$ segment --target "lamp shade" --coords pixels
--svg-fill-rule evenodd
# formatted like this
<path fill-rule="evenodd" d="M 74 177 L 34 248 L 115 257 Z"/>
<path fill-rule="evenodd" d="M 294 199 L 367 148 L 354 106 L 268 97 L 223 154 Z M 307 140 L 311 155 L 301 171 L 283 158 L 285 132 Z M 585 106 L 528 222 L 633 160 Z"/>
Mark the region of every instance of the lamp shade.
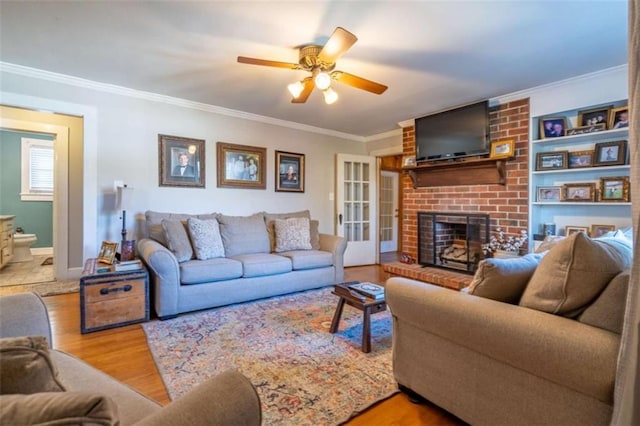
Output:
<path fill-rule="evenodd" d="M 128 210 L 132 208 L 133 200 L 133 188 L 125 186 L 117 187 L 117 210 Z"/>

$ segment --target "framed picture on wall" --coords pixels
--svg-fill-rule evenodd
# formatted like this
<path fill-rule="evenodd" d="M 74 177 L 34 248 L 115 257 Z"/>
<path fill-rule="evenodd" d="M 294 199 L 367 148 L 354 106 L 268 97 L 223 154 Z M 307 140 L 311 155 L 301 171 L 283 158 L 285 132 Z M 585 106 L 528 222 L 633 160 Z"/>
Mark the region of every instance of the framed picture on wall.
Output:
<path fill-rule="evenodd" d="M 266 189 L 266 148 L 217 142 L 217 186 L 231 188 L 262 189 Z"/>
<path fill-rule="evenodd" d="M 158 134 L 159 152 L 159 186 L 186 187 L 205 188 L 205 141 L 200 139 L 196 139 Z"/>
<path fill-rule="evenodd" d="M 275 179 L 276 183 L 275 187 L 275 191 L 280 192 L 304 192 L 305 188 L 305 155 L 288 152 L 279 151 L 275 151 L 275 166 L 276 174 Z"/>

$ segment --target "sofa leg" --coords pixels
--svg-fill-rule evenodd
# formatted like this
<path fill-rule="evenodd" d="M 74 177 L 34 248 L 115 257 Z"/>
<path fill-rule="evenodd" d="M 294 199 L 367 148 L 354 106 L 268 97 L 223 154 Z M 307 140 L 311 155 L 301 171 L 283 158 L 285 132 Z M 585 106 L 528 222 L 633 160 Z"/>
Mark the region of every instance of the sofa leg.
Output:
<path fill-rule="evenodd" d="M 399 384 L 398 386 L 401 392 L 405 394 L 409 400 L 411 402 L 415 404 L 424 404 L 427 400 L 423 397 L 417 393 L 410 389 L 404 386 Z"/>
<path fill-rule="evenodd" d="M 170 319 L 177 318 L 178 315 L 176 313 L 175 315 L 171 315 L 161 316 L 157 317 L 162 321 L 168 320 Z"/>

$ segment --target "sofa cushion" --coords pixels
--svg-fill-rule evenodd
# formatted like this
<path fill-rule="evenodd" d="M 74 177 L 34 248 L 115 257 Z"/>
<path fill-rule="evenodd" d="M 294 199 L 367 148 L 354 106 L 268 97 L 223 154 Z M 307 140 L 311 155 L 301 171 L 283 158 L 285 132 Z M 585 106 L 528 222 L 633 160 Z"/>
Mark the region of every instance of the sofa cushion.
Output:
<path fill-rule="evenodd" d="M 189 218 L 194 217 L 203 220 L 215 219 L 218 215 L 216 213 L 206 214 L 198 214 L 194 215 L 190 214 L 172 213 L 149 211 L 145 211 L 145 219 L 148 237 L 162 244 L 163 246 L 168 247 L 167 242 L 164 236 L 164 231 L 161 223 L 163 219 L 179 220 L 186 223 Z"/>
<path fill-rule="evenodd" d="M 291 212 L 283 213 L 265 213 L 264 218 L 269 236 L 270 242 L 270 251 L 274 253 L 276 245 L 275 222 L 276 219 L 286 219 L 291 218 L 302 217 L 306 218 L 310 220 L 310 210 L 304 210 L 302 211 Z M 319 236 L 318 238 L 318 249 L 319 247 Z"/>
<path fill-rule="evenodd" d="M 291 261 L 289 258 L 273 254 L 265 253 L 260 253 L 256 254 L 249 254 L 234 256 L 233 259 L 242 262 L 243 268 L 243 278 L 255 277 L 287 273 L 292 271 L 292 266 Z"/>
<path fill-rule="evenodd" d="M 220 231 L 226 256 L 230 257 L 243 254 L 262 253 L 269 253 L 270 249 L 269 237 L 265 223 L 263 213 L 258 213 L 250 216 L 233 216 L 219 215 L 218 220 L 220 227 Z"/>
<path fill-rule="evenodd" d="M 467 290 L 468 294 L 474 295 L 507 303 L 517 304 L 521 297 L 531 277 L 545 254 L 529 254 L 525 256 L 513 258 L 491 258 L 481 261 L 472 281 Z"/>
<path fill-rule="evenodd" d="M 58 379 L 58 372 L 51 359 L 46 338 L 42 336 L 24 336 L 22 337 L 9 337 L 0 339 L 0 394 L 31 394 L 41 392 L 60 392 L 66 390 Z"/>
<path fill-rule="evenodd" d="M 632 258 L 631 246 L 618 239 L 591 239 L 583 233 L 576 233 L 555 244 L 541 261 L 525 290 L 519 304 L 525 307 L 574 318 L 579 315 L 586 305 L 592 302 L 617 274 L 630 267 Z"/>
<path fill-rule="evenodd" d="M 181 220 L 162 219 L 162 226 L 167 244 L 167 248 L 174 254 L 178 262 L 183 262 L 192 259 L 193 255 L 193 251 L 185 225 Z"/>
<path fill-rule="evenodd" d="M 279 255 L 289 258 L 291 261 L 293 270 L 299 270 L 312 269 L 333 266 L 333 258 L 332 253 L 316 250 L 300 250 L 298 251 L 291 251 L 279 253 Z"/>
<path fill-rule="evenodd" d="M 192 260 L 180 264 L 180 276 L 181 284 L 187 285 L 192 284 L 196 284 L 234 279 L 242 277 L 243 271 L 242 263 L 236 260 L 225 258 L 214 258 L 205 260 Z"/>
<path fill-rule="evenodd" d="M 28 395 L 0 395 L 0 404 L 2 408 L 0 416 L 0 424 L 7 425 L 119 425 L 117 406 L 108 396 L 81 392 L 46 392 Z"/>
<path fill-rule="evenodd" d="M 614 277 L 604 290 L 592 304 L 586 308 L 582 314 L 578 317 L 578 321 L 619 334 L 623 333 L 622 332 L 628 289 L 630 271 L 626 270 Z"/>
<path fill-rule="evenodd" d="M 225 256 L 224 248 L 221 237 L 219 228 L 219 224 L 216 219 L 202 220 L 195 218 L 188 218 L 188 226 L 189 234 L 196 257 L 200 260 L 205 260 L 213 258 Z"/>
<path fill-rule="evenodd" d="M 310 238 L 310 229 L 309 218 L 301 218 L 276 219 L 274 224 L 276 243 L 275 252 L 280 253 L 280 252 L 296 250 L 311 250 L 312 248 Z"/>

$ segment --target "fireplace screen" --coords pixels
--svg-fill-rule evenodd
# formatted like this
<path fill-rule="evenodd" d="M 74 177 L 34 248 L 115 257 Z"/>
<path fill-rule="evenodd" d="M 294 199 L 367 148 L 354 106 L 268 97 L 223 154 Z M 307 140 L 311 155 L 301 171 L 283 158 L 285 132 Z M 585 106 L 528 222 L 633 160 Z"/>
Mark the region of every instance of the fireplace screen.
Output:
<path fill-rule="evenodd" d="M 441 213 L 435 212 L 418 212 L 418 262 L 424 266 L 433 266 L 451 269 L 471 273 L 475 273 L 478 264 L 483 258 L 482 245 L 488 243 L 489 237 L 489 216 L 484 214 Z"/>

